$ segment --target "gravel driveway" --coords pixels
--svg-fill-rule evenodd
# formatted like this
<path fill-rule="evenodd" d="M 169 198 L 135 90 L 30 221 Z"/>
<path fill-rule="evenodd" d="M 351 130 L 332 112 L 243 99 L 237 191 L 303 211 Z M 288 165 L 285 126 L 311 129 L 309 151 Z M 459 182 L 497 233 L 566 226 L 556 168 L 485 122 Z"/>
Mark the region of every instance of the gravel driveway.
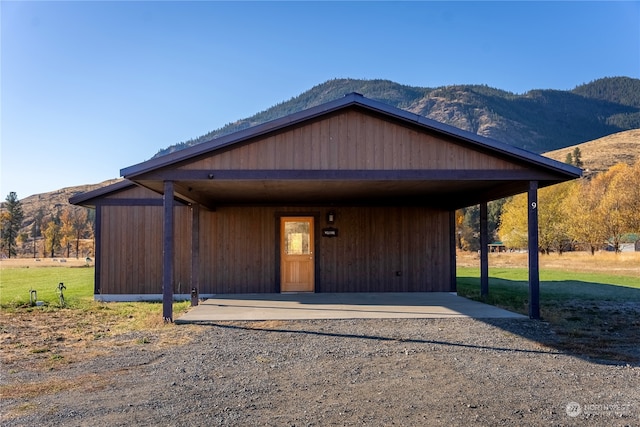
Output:
<path fill-rule="evenodd" d="M 557 351 L 555 336 L 544 322 L 521 319 L 455 319 L 379 319 L 242 322 L 221 322 L 202 325 L 173 325 L 156 331 L 121 334 L 97 349 L 89 345 L 77 348 L 74 354 L 66 354 L 60 363 L 51 360 L 51 355 L 42 355 L 38 369 L 32 369 L 26 361 L 15 360 L 3 364 L 1 384 L 17 384 L 15 396 L 2 396 L 2 425 L 9 426 L 341 426 L 359 425 L 388 426 L 471 425 L 516 426 L 635 426 L 640 425 L 640 366 L 607 363 Z M 28 392 L 39 385 L 38 392 Z"/>

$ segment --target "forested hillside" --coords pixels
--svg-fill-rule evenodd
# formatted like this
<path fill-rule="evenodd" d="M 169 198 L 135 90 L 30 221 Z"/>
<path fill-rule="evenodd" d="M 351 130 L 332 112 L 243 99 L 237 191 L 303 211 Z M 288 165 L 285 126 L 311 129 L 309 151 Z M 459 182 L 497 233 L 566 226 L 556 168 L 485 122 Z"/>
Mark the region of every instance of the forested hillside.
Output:
<path fill-rule="evenodd" d="M 538 153 L 554 150 L 595 139 L 621 131 L 640 128 L 640 80 L 623 77 L 602 78 L 569 91 L 535 89 L 520 95 L 482 85 L 458 85 L 435 88 L 412 87 L 386 80 L 334 79 L 318 85 L 299 95 L 248 118 L 242 119 L 195 139 L 179 143 L 159 151 L 155 156 L 160 156 L 299 111 L 339 98 L 350 92 L 358 92 L 365 96 L 414 113 L 519 147 Z"/>

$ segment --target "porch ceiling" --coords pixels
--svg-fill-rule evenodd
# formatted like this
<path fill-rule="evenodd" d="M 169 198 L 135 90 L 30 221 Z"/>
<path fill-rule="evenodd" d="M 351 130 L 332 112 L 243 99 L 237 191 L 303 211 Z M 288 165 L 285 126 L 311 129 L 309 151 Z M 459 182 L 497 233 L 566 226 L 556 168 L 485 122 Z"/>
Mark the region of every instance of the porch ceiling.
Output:
<path fill-rule="evenodd" d="M 175 197 L 187 202 L 199 204 L 210 209 L 226 205 L 319 205 L 416 205 L 447 209 L 455 209 L 528 191 L 528 181 L 499 181 L 495 180 L 487 181 L 467 180 L 469 181 L 391 180 L 187 180 L 174 182 Z M 163 193 L 163 181 L 135 181 L 159 193 Z"/>

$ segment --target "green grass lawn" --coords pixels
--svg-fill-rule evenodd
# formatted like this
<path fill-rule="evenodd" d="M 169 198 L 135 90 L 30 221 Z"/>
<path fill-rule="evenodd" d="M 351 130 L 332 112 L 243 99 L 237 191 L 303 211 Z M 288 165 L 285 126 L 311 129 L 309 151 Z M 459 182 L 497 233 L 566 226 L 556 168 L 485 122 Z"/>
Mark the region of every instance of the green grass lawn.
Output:
<path fill-rule="evenodd" d="M 9 268 L 0 270 L 0 306 L 4 308 L 24 305 L 29 303 L 29 292 L 32 288 L 37 291 L 38 300 L 50 305 L 58 305 L 57 285 L 61 282 L 67 287 L 63 294 L 69 306 L 79 305 L 93 300 L 94 267 L 48 267 L 46 268 Z M 633 301 L 640 301 L 640 278 L 604 274 L 572 272 L 552 270 L 541 270 L 540 275 L 540 302 L 559 302 L 564 300 Z M 490 268 L 489 295 L 485 302 L 526 313 L 528 300 L 528 270 L 524 268 Z M 459 267 L 457 271 L 458 294 L 473 299 L 480 299 L 480 275 L 479 268 Z"/>
<path fill-rule="evenodd" d="M 605 274 L 572 272 L 553 270 L 540 270 L 540 305 L 555 305 L 572 301 L 580 301 L 584 302 L 598 301 L 623 302 L 627 301 L 640 302 L 640 278 Z M 481 301 L 528 315 L 528 270 L 524 268 L 490 268 L 489 289 L 489 295 L 485 298 L 480 298 L 480 268 L 458 267 L 457 272 L 458 295 Z"/>
<path fill-rule="evenodd" d="M 67 305 L 73 307 L 93 300 L 94 284 L 94 267 L 79 267 L 75 268 L 63 267 L 46 267 L 42 268 L 7 268 L 0 270 L 0 307 L 5 308 L 24 306 L 29 303 L 30 289 L 37 291 L 37 299 L 48 305 L 59 305 L 57 289 L 59 283 L 63 283 L 66 288 L 63 292 Z"/>
<path fill-rule="evenodd" d="M 64 293 L 67 306 L 73 308 L 85 308 L 93 302 L 94 267 L 47 267 L 45 268 L 8 268 L 0 270 L 0 307 L 7 309 L 27 306 L 29 302 L 29 292 L 32 288 L 37 291 L 38 300 L 53 308 L 59 306 L 57 290 L 58 283 L 62 282 L 66 287 Z M 571 301 L 601 301 L 622 302 L 629 301 L 640 302 L 640 278 L 604 274 L 571 272 L 554 270 L 541 270 L 540 275 L 540 303 L 544 306 L 552 306 Z M 480 275 L 479 268 L 459 267 L 457 271 L 458 294 L 471 299 L 478 300 L 524 314 L 528 314 L 528 271 L 524 268 L 490 268 L 489 295 L 485 298 L 480 298 Z"/>
<path fill-rule="evenodd" d="M 64 295 L 66 308 L 82 312 L 99 312 L 103 314 L 109 313 L 117 317 L 127 319 L 136 318 L 138 325 L 132 325 L 136 328 L 143 328 L 151 323 L 148 319 L 160 318 L 162 311 L 162 304 L 158 302 L 129 302 L 107 303 L 94 301 L 94 266 L 89 267 L 54 267 L 32 268 L 6 268 L 0 269 L 0 308 L 4 311 L 9 312 L 19 310 L 32 310 L 47 311 L 60 309 L 59 299 L 57 291 L 58 283 L 62 282 L 65 286 Z M 190 301 L 174 302 L 174 317 L 186 311 L 190 305 Z M 43 302 L 43 306 L 31 307 L 29 303 L 29 294 L 31 289 L 37 290 L 37 300 Z M 131 327 L 132 322 L 128 320 L 127 327 Z"/>

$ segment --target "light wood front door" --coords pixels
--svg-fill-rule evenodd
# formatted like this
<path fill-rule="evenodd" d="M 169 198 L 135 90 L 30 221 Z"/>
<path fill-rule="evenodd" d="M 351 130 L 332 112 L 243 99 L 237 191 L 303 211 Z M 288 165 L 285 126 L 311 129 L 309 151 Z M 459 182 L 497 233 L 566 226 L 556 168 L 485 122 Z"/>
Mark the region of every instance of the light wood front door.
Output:
<path fill-rule="evenodd" d="M 314 217 L 281 217 L 280 228 L 280 250 L 281 266 L 280 270 L 281 282 L 281 292 L 314 292 L 314 245 Z"/>

